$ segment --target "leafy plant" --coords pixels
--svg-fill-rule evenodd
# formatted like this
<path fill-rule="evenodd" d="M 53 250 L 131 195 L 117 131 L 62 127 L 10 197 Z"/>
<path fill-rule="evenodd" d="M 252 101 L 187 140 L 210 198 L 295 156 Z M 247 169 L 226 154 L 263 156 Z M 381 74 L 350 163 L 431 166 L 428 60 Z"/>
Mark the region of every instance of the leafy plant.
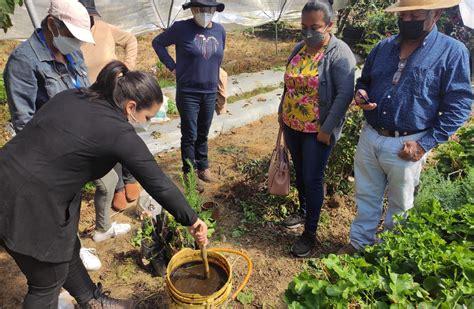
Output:
<path fill-rule="evenodd" d="M 237 297 L 237 299 L 241 304 L 246 305 L 250 305 L 254 301 L 255 297 L 253 293 L 251 291 L 247 290 L 247 291 L 240 292 Z"/>
<path fill-rule="evenodd" d="M 351 108 L 348 112 L 346 117 L 347 119 L 343 129 L 341 137 L 335 146 L 330 156 L 325 174 L 325 180 L 329 194 L 335 193 L 346 194 L 351 192 L 353 188 L 353 183 L 349 180 L 353 176 L 354 156 L 355 158 L 356 147 L 364 119 L 363 114 L 359 109 Z"/>
<path fill-rule="evenodd" d="M 5 34 L 9 28 L 13 26 L 10 15 L 13 15 L 15 8 L 16 5 L 22 6 L 23 4 L 23 0 L 4 0 L 0 2 L 0 28 L 4 29 Z"/>
<path fill-rule="evenodd" d="M 176 105 L 176 101 L 174 99 L 170 98 L 168 98 L 168 114 L 172 114 L 174 115 L 178 114 L 177 106 Z"/>
<path fill-rule="evenodd" d="M 154 226 L 153 222 L 151 218 L 147 218 L 149 219 L 145 219 L 142 223 L 142 226 L 138 229 L 131 239 L 132 246 L 139 247 L 141 246 L 143 241 L 149 242 L 153 242 L 153 236 L 155 232 Z"/>
<path fill-rule="evenodd" d="M 3 78 L 3 74 L 1 72 L 0 75 L 0 104 L 5 104 L 7 103 L 7 99 L 5 87 Z"/>

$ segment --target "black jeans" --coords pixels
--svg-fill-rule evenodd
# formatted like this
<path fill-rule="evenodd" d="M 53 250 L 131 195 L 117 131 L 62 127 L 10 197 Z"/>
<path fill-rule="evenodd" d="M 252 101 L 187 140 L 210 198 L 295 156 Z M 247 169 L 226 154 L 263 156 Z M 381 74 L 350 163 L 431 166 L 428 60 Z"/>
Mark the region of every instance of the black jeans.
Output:
<path fill-rule="evenodd" d="M 118 176 L 118 181 L 115 190 L 115 192 L 119 192 L 124 190 L 125 185 L 128 184 L 136 183 L 137 181 L 134 177 L 128 170 L 125 166 L 123 166 L 119 163 L 118 162 L 114 168 L 114 169 Z"/>
<path fill-rule="evenodd" d="M 76 300 L 79 304 L 86 303 L 94 297 L 94 293 L 97 288 L 92 281 L 79 256 L 80 244 L 79 239 L 76 240 L 73 256 L 71 262 L 59 263 L 54 263 L 42 262 L 30 256 L 23 255 L 12 251 L 4 246 L 7 252 L 12 256 L 16 263 L 27 279 L 28 287 L 28 291 L 23 304 L 24 309 L 58 309 L 58 299 L 61 287 L 64 287 Z M 0 246 L 4 245 L 0 240 Z"/>
<path fill-rule="evenodd" d="M 291 155 L 296 174 L 296 184 L 299 196 L 300 206 L 306 212 L 305 227 L 305 232 L 311 234 L 316 233 L 321 210 L 324 199 L 324 191 L 323 187 L 324 179 L 324 172 L 331 152 L 332 146 L 328 146 L 317 141 L 317 133 L 305 133 L 296 131 L 286 126 L 284 128 L 284 138 Z"/>
<path fill-rule="evenodd" d="M 177 91 L 176 100 L 177 106 L 181 119 L 181 131 L 182 135 L 181 142 L 181 152 L 183 163 L 183 173 L 189 172 L 190 168 L 187 162 L 189 160 L 193 166 L 199 170 L 204 170 L 209 167 L 208 156 L 208 136 L 214 113 L 216 102 L 216 93 L 190 93 Z"/>

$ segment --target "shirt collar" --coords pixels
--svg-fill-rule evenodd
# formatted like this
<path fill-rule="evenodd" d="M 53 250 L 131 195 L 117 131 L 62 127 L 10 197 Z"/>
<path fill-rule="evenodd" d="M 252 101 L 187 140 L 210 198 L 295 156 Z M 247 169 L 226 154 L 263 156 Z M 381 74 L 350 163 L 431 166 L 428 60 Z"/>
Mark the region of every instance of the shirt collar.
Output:
<path fill-rule="evenodd" d="M 41 38 L 41 36 L 45 34 L 43 34 L 41 29 L 36 29 L 30 38 L 29 43 L 37 57 L 40 61 L 53 61 L 55 60 L 50 50 L 46 44 Z"/>

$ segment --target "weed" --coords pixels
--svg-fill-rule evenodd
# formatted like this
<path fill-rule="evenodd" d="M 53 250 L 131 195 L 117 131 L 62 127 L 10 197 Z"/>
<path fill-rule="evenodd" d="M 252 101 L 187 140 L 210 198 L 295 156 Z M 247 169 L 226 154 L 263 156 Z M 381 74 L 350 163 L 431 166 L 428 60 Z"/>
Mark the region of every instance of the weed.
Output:
<path fill-rule="evenodd" d="M 167 113 L 170 114 L 177 115 L 178 113 L 177 107 L 176 105 L 176 101 L 174 99 L 170 98 L 168 98 L 168 109 Z"/>
<path fill-rule="evenodd" d="M 5 87 L 3 77 L 3 73 L 0 72 L 0 106 L 1 104 L 5 104 L 7 103 L 7 99 Z"/>
<path fill-rule="evenodd" d="M 241 304 L 246 305 L 250 305 L 254 301 L 255 297 L 251 290 L 244 290 L 238 294 L 237 299 Z"/>
<path fill-rule="evenodd" d="M 231 104 L 241 100 L 244 100 L 249 99 L 258 95 L 268 93 L 280 88 L 280 86 L 265 86 L 267 87 L 262 87 L 255 89 L 252 91 L 246 92 L 232 96 L 230 96 L 227 100 L 228 103 Z"/>

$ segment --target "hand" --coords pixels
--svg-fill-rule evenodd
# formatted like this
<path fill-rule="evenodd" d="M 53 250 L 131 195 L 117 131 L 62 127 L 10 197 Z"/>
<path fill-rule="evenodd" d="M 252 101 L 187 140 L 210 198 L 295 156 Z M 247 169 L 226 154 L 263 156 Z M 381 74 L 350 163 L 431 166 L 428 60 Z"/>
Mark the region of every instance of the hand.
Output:
<path fill-rule="evenodd" d="M 140 218 L 142 221 L 146 219 L 154 217 L 153 216 L 153 215 L 150 211 L 144 210 L 146 211 L 142 211 L 140 215 Z"/>
<path fill-rule="evenodd" d="M 359 107 L 364 110 L 369 111 L 374 110 L 377 106 L 377 104 L 376 103 L 372 103 L 366 104 L 363 98 L 368 98 L 368 95 L 366 91 L 362 89 L 358 89 L 360 90 L 357 90 L 355 95 L 354 100 Z"/>
<path fill-rule="evenodd" d="M 282 113 L 279 113 L 278 116 L 278 120 L 280 127 L 283 127 L 284 125 Z"/>
<path fill-rule="evenodd" d="M 404 146 L 402 150 L 398 154 L 401 159 L 408 161 L 416 162 L 418 161 L 424 156 L 425 152 L 423 148 L 415 141 L 406 141 L 408 142 L 404 142 Z"/>
<path fill-rule="evenodd" d="M 189 231 L 199 245 L 204 246 L 205 246 L 209 243 L 207 236 L 208 228 L 206 224 L 200 219 L 198 218 L 197 220 L 192 226 L 188 227 Z"/>
<path fill-rule="evenodd" d="M 321 143 L 329 146 L 331 142 L 331 135 L 322 131 L 319 131 L 317 135 L 317 141 Z"/>

